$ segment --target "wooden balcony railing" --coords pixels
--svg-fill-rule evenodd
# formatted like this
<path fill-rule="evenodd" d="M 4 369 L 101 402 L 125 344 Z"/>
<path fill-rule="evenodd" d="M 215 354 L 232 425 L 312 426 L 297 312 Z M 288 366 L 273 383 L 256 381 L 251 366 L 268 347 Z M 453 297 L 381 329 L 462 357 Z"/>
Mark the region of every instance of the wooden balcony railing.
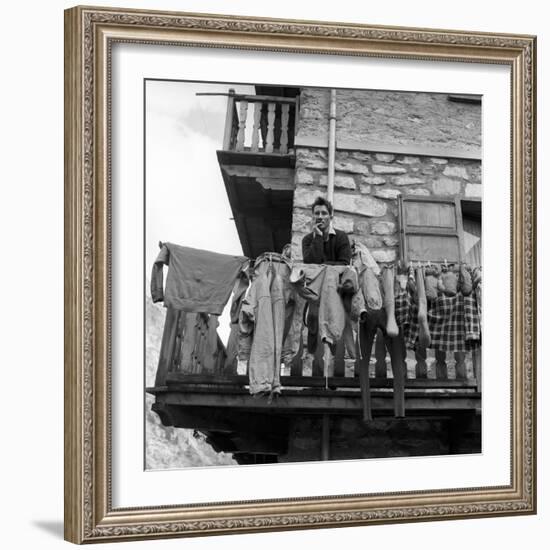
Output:
<path fill-rule="evenodd" d="M 236 361 L 228 365 L 225 347 L 218 336 L 215 349 L 210 345 L 208 358 L 203 357 L 205 346 L 199 341 L 195 342 L 191 351 L 186 346 L 185 330 L 202 323 L 201 334 L 207 335 L 209 316 L 201 314 L 189 324 L 189 319 L 184 312 L 168 310 L 165 325 L 155 386 L 163 386 L 170 382 L 221 386 L 234 385 L 243 387 L 248 385 L 247 367 L 239 368 Z M 429 350 L 405 351 L 403 346 L 403 361 L 404 388 L 481 391 L 481 348 L 469 352 L 444 352 Z M 358 362 L 346 356 L 343 341 L 337 345 L 335 356 L 329 369 L 330 375 L 325 378 L 322 351 L 321 347 L 315 355 L 304 354 L 301 349 L 291 364 L 281 364 L 281 383 L 283 387 L 338 388 L 360 388 Z M 393 370 L 383 337 L 380 331 L 377 336 L 368 367 L 371 388 L 394 388 Z"/>
<path fill-rule="evenodd" d="M 223 149 L 229 151 L 283 155 L 292 154 L 294 143 L 297 99 L 277 96 L 239 95 L 230 90 L 228 98 Z"/>

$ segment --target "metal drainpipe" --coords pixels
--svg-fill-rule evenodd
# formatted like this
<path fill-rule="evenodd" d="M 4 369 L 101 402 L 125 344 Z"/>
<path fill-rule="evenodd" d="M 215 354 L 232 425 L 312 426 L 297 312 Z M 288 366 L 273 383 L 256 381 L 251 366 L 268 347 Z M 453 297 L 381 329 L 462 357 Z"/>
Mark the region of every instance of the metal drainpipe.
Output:
<path fill-rule="evenodd" d="M 335 159 L 336 137 L 336 90 L 331 88 L 330 95 L 329 124 L 328 162 L 327 187 L 327 198 L 331 203 L 333 202 L 334 186 Z"/>
<path fill-rule="evenodd" d="M 336 137 L 336 90 L 331 88 L 330 97 L 329 122 L 328 164 L 327 185 L 327 200 L 333 203 L 334 185 L 335 159 Z M 328 390 L 328 384 L 329 372 L 329 365 L 331 361 L 332 355 L 327 344 L 324 344 L 323 367 L 325 379 L 325 386 Z M 323 450 L 323 460 L 328 460 L 328 451 Z M 328 426 L 328 422 L 323 419 L 323 426 Z"/>

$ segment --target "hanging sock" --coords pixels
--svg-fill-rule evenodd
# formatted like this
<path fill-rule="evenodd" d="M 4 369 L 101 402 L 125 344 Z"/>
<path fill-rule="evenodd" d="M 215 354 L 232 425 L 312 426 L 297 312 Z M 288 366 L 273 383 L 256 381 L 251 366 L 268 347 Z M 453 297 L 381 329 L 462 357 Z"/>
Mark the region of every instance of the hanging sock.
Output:
<path fill-rule="evenodd" d="M 399 272 L 396 276 L 396 280 L 398 285 L 398 287 L 401 291 L 405 291 L 407 288 L 408 278 L 407 274 L 399 274 Z"/>
<path fill-rule="evenodd" d="M 409 265 L 408 270 L 408 274 L 407 289 L 410 295 L 414 297 L 416 301 L 417 293 L 414 267 L 411 265 Z"/>
<path fill-rule="evenodd" d="M 399 330 L 397 324 L 395 316 L 394 280 L 394 275 L 393 268 L 386 267 L 383 272 L 382 277 L 382 282 L 384 294 L 384 307 L 387 315 L 386 330 L 388 337 L 395 337 L 399 334 Z"/>
<path fill-rule="evenodd" d="M 438 283 L 440 272 L 438 267 L 434 265 L 429 265 L 431 266 L 426 267 L 424 280 L 425 286 L 426 297 L 428 301 L 435 301 L 438 296 Z"/>
<path fill-rule="evenodd" d="M 473 288 L 472 277 L 470 273 L 470 268 L 464 264 L 461 264 L 460 269 L 460 288 L 464 296 L 469 296 L 472 292 Z"/>
<path fill-rule="evenodd" d="M 380 290 L 380 284 L 378 278 L 373 270 L 369 266 L 360 274 L 361 286 L 368 311 L 375 311 L 382 308 L 383 302 Z"/>
<path fill-rule="evenodd" d="M 481 282 L 482 275 L 481 271 L 481 267 L 477 267 L 473 269 L 472 278 L 472 283 L 474 290 Z"/>
<path fill-rule="evenodd" d="M 427 318 L 427 304 L 423 271 L 423 267 L 418 267 L 416 270 L 416 284 L 418 296 L 418 313 L 419 335 L 419 343 L 420 347 L 425 348 L 429 347 L 431 342 L 430 332 L 429 330 Z"/>
<path fill-rule="evenodd" d="M 458 289 L 458 275 L 456 271 L 447 266 L 442 266 L 442 273 L 439 288 L 446 296 L 456 296 Z"/>

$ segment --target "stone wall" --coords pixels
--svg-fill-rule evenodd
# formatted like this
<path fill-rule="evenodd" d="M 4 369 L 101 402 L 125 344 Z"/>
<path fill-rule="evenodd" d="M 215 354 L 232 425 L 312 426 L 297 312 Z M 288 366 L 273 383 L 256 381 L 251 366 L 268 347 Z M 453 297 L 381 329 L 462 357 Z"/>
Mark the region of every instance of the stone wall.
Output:
<path fill-rule="evenodd" d="M 458 196 L 466 198 L 481 198 L 481 162 L 474 160 L 372 153 L 357 151 L 336 151 L 334 205 L 335 209 L 334 226 L 348 233 L 350 238 L 363 243 L 369 248 L 378 262 L 393 262 L 398 258 L 399 248 L 397 209 L 397 197 L 400 193 L 430 196 Z M 327 186 L 327 149 L 297 147 L 296 154 L 295 188 L 292 227 L 292 246 L 293 258 L 302 259 L 301 244 L 303 236 L 311 230 L 311 205 L 317 195 L 326 196 Z"/>
<path fill-rule="evenodd" d="M 457 149 L 480 156 L 481 144 L 481 104 L 448 101 L 448 94 L 385 91 L 373 90 L 340 90 L 336 91 L 336 141 L 350 140 L 380 145 L 393 144 L 404 146 L 410 145 L 443 149 Z M 325 144 L 328 140 L 328 118 L 330 95 L 329 89 L 305 88 L 301 91 L 297 136 L 298 141 L 310 138 L 322 138 Z"/>

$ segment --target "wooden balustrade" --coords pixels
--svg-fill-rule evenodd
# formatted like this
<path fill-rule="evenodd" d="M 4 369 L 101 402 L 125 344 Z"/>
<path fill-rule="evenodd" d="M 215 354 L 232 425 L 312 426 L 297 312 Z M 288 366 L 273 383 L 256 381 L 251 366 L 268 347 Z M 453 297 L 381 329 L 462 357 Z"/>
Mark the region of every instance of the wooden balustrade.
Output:
<path fill-rule="evenodd" d="M 274 96 L 238 95 L 230 92 L 228 99 L 225 134 L 224 139 L 224 150 L 231 151 L 284 155 L 290 154 L 294 142 L 296 111 L 296 98 L 289 98 Z"/>
<path fill-rule="evenodd" d="M 199 357 L 204 351 L 204 339 L 191 344 L 196 348 L 189 354 L 189 338 L 196 338 L 196 322 L 182 313 L 169 310 L 166 320 L 156 385 L 161 385 L 170 373 L 188 376 L 207 376 L 213 379 L 227 378 L 236 380 L 237 364 L 226 366 L 227 352 L 218 336 L 216 346 L 209 345 L 210 354 L 215 347 L 214 357 Z M 479 348 L 471 352 L 444 352 L 422 349 L 406 351 L 402 344 L 402 371 L 398 374 L 404 378 L 399 385 L 411 388 L 472 388 L 481 391 L 481 352 Z M 282 384 L 290 386 L 333 387 L 360 387 L 358 364 L 345 348 L 343 339 L 337 345 L 327 370 L 330 376 L 325 377 L 324 362 L 326 358 L 324 347 L 320 345 L 314 354 L 306 353 L 303 342 L 291 364 L 281 365 Z M 370 387 L 393 387 L 394 370 L 390 361 L 389 346 L 382 334 L 378 331 L 369 364 Z M 208 317 L 200 321 L 208 328 Z M 243 384 L 247 376 L 239 378 Z"/>

